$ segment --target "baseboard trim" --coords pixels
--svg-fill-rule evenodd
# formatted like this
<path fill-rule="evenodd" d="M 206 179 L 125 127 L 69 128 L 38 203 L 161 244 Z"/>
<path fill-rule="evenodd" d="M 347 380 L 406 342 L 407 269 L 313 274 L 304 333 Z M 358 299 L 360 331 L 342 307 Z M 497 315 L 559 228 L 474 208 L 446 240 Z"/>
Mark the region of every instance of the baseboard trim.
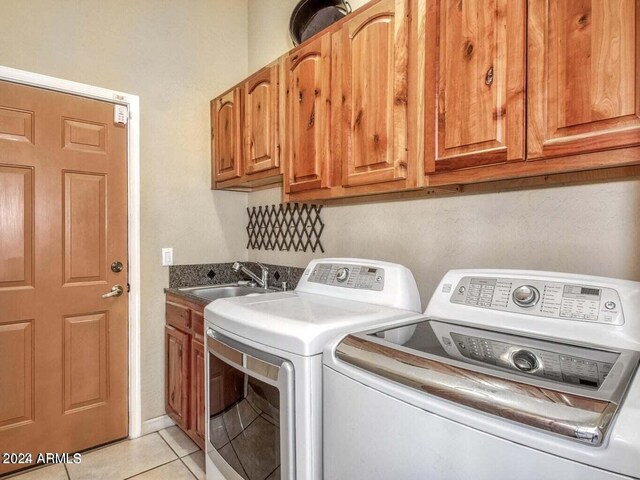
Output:
<path fill-rule="evenodd" d="M 168 415 L 165 415 L 157 417 L 144 421 L 142 424 L 141 435 L 146 435 L 169 427 L 175 425 L 175 423 Z"/>

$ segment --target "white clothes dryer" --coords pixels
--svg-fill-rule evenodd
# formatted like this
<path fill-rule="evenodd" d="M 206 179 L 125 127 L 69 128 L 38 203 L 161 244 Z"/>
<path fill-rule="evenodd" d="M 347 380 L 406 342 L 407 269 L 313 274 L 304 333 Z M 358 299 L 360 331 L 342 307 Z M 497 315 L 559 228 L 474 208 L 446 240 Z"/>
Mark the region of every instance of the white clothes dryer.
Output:
<path fill-rule="evenodd" d="M 421 306 L 416 283 L 410 271 L 403 266 L 379 261 L 355 259 L 324 259 L 311 261 L 295 291 L 221 299 L 213 302 L 205 308 L 207 332 L 207 408 L 206 475 L 208 480 L 224 478 L 228 479 L 273 480 L 277 479 L 322 480 L 322 352 L 326 344 L 343 333 L 382 323 L 406 322 L 421 316 Z M 398 341 L 406 340 L 412 333 L 410 327 L 399 331 Z"/>

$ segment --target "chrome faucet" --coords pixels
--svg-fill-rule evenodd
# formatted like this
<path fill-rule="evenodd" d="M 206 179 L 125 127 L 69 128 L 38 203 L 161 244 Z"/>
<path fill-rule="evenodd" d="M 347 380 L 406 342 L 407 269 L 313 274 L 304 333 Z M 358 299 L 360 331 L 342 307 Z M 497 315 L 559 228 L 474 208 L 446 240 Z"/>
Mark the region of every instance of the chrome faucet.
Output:
<path fill-rule="evenodd" d="M 268 288 L 268 274 L 269 270 L 268 267 L 256 262 L 261 269 L 261 278 L 259 277 L 239 262 L 235 262 L 232 266 L 232 269 L 237 272 L 240 272 L 249 277 L 260 287 L 266 289 Z"/>

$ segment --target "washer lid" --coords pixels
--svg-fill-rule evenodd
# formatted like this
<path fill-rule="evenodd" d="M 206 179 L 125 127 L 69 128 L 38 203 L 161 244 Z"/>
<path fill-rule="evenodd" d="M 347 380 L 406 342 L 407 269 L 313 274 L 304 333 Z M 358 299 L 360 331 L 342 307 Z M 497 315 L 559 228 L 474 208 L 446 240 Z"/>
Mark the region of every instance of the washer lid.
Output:
<path fill-rule="evenodd" d="M 391 321 L 408 321 L 422 316 L 414 312 L 323 295 L 295 292 L 283 292 L 253 296 L 235 297 L 216 300 L 205 308 L 205 317 L 208 324 L 234 334 L 273 348 L 304 356 L 310 356 L 320 354 L 327 343 L 339 335 Z"/>
<path fill-rule="evenodd" d="M 640 353 L 626 350 L 614 352 L 593 347 L 575 346 L 448 324 L 428 318 L 417 323 L 411 338 L 399 346 L 385 338 L 399 327 L 375 329 L 345 337 L 335 348 L 335 355 L 325 355 L 324 363 L 340 370 L 339 361 L 352 365 L 386 379 L 439 398 L 518 423 L 595 445 L 602 444 L 638 365 Z"/>

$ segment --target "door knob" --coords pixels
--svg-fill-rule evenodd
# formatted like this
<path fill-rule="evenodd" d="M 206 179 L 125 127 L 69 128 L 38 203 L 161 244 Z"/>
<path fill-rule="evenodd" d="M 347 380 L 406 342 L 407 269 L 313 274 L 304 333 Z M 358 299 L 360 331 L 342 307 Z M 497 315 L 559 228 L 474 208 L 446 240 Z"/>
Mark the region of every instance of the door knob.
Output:
<path fill-rule="evenodd" d="M 124 291 L 123 287 L 120 285 L 115 285 L 110 289 L 112 290 L 108 293 L 102 295 L 102 298 L 106 298 L 117 297 L 121 296 Z"/>
<path fill-rule="evenodd" d="M 114 273 L 118 273 L 122 271 L 123 269 L 123 263 L 119 261 L 114 261 L 111 265 L 111 269 Z"/>

